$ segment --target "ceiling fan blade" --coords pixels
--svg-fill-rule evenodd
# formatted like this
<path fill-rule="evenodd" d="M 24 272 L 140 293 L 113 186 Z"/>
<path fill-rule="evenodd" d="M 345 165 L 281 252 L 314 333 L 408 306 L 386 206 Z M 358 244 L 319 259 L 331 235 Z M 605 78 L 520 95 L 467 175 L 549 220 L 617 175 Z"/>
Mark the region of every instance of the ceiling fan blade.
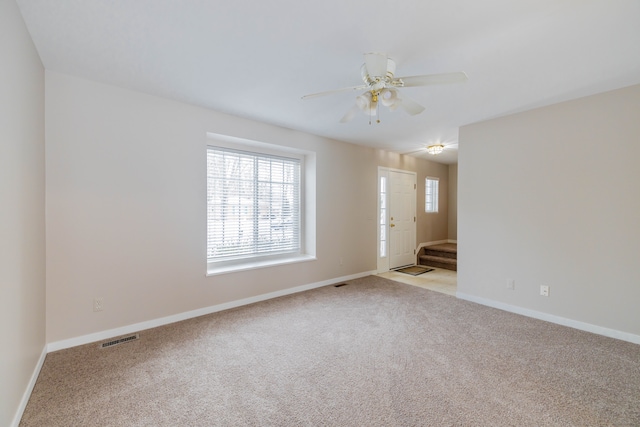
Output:
<path fill-rule="evenodd" d="M 387 72 L 388 59 L 387 55 L 379 53 L 368 53 L 364 55 L 366 67 L 369 76 L 374 77 L 382 77 L 386 76 Z"/>
<path fill-rule="evenodd" d="M 454 72 L 452 73 L 448 73 L 424 75 L 415 76 L 401 77 L 394 79 L 394 82 L 401 82 L 400 87 L 412 87 L 438 84 L 459 83 L 468 81 L 468 76 L 463 72 Z"/>
<path fill-rule="evenodd" d="M 354 105 L 342 118 L 339 123 L 346 123 L 351 121 L 361 109 L 357 106 L 359 105 Z"/>
<path fill-rule="evenodd" d="M 311 94 L 306 95 L 301 97 L 301 99 L 309 99 L 324 96 L 343 92 L 360 91 L 366 89 L 368 89 L 368 86 L 364 85 L 358 85 L 360 86 L 355 86 L 338 89 Z"/>
<path fill-rule="evenodd" d="M 424 107 L 411 99 L 404 96 L 402 96 L 398 105 L 401 108 L 409 114 L 414 115 L 419 114 L 426 109 Z"/>

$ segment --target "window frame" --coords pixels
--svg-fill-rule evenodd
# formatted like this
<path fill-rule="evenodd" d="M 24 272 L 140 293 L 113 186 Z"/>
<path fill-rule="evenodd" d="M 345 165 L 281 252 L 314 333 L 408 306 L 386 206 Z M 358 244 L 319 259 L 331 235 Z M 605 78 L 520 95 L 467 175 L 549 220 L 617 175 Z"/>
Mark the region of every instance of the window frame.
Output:
<path fill-rule="evenodd" d="M 378 244 L 379 242 L 378 258 L 381 259 L 387 258 L 388 254 L 388 246 L 387 244 L 389 236 L 387 236 L 388 214 L 388 172 L 384 174 L 379 173 L 378 184 L 379 189 L 378 194 L 379 203 L 378 204 Z"/>
<path fill-rule="evenodd" d="M 208 234 L 208 216 L 209 204 L 205 195 L 206 216 L 205 214 L 206 247 L 207 275 L 213 275 L 258 268 L 315 260 L 315 185 L 310 185 L 309 178 L 315 184 L 315 153 L 283 146 L 244 139 L 223 135 L 208 133 L 205 155 L 207 158 L 210 148 L 218 148 L 226 150 L 279 158 L 295 159 L 300 162 L 299 181 L 299 243 L 297 251 L 271 254 L 262 254 L 225 259 L 211 259 L 207 256 L 209 251 Z M 208 175 L 205 180 L 205 193 L 208 193 Z M 208 160 L 205 169 L 208 174 Z"/>
<path fill-rule="evenodd" d="M 427 176 L 425 179 L 425 213 L 439 213 L 439 178 Z M 435 183 L 435 186 L 430 185 L 430 182 Z M 432 188 L 431 193 L 428 189 Z M 430 205 L 433 207 L 430 210 Z"/>

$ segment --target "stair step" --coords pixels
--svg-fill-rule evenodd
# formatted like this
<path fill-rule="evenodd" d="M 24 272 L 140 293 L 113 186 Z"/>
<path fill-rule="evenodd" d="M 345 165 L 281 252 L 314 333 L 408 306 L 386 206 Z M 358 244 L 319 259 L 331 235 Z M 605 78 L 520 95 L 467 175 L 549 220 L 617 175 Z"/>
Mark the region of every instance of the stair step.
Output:
<path fill-rule="evenodd" d="M 424 255 L 434 256 L 443 258 L 456 259 L 457 259 L 457 253 L 448 252 L 425 248 L 423 252 Z"/>
<path fill-rule="evenodd" d="M 419 260 L 419 264 L 427 266 L 457 271 L 457 260 L 453 258 L 444 257 L 429 255 L 420 255 Z"/>
<path fill-rule="evenodd" d="M 426 255 L 435 256 L 444 258 L 448 258 L 457 259 L 457 244 L 445 243 L 446 244 L 441 244 L 423 247 L 423 254 Z"/>

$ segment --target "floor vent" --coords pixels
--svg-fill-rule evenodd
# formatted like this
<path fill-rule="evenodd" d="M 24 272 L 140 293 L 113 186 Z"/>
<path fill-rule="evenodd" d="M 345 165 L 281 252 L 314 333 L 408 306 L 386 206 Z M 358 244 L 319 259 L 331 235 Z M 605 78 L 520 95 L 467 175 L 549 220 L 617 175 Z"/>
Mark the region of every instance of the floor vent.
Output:
<path fill-rule="evenodd" d="M 105 348 L 114 346 L 120 344 L 136 340 L 140 339 L 139 338 L 139 334 L 136 334 L 110 341 L 100 344 L 100 348 L 104 349 Z"/>
<path fill-rule="evenodd" d="M 337 284 L 333 286 L 335 287 L 340 287 L 348 285 L 347 283 L 340 283 L 342 284 Z"/>

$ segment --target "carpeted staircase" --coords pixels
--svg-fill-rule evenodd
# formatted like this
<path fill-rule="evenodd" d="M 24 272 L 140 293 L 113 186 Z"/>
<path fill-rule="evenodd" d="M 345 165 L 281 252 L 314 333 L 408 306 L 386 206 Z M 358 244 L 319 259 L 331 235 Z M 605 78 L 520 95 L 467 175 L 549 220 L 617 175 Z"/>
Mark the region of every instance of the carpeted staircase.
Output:
<path fill-rule="evenodd" d="M 423 247 L 420 252 L 418 259 L 419 265 L 423 265 L 433 267 L 457 271 L 457 244 L 453 243 L 445 243 L 436 245 Z"/>

